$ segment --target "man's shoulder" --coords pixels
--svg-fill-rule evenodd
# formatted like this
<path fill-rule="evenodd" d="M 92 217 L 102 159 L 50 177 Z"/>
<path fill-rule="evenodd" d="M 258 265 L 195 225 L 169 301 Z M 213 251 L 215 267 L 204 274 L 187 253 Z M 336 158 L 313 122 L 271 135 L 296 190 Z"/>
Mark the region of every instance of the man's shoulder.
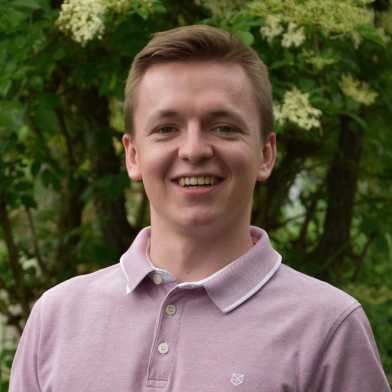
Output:
<path fill-rule="evenodd" d="M 100 269 L 94 272 L 73 277 L 54 286 L 43 293 L 41 300 L 48 305 L 55 305 L 60 302 L 63 304 L 73 302 L 76 300 L 83 301 L 83 299 L 104 296 L 110 296 L 125 292 L 125 279 L 122 275 L 119 264 L 116 264 L 111 266 Z"/>
<path fill-rule="evenodd" d="M 56 285 L 43 293 L 34 306 L 29 319 L 31 328 L 40 331 L 40 344 L 44 342 L 47 347 L 57 347 L 57 339 L 70 339 L 76 336 L 85 336 L 103 333 L 109 314 L 117 305 L 126 302 L 126 281 L 118 264 L 91 273 L 74 277 Z"/>
<path fill-rule="evenodd" d="M 323 318 L 330 316 L 333 319 L 337 317 L 344 317 L 357 308 L 360 307 L 360 303 L 350 295 L 342 290 L 326 282 L 300 272 L 283 263 L 271 283 L 271 289 L 274 296 L 279 296 L 287 305 L 309 314 L 323 314 Z"/>

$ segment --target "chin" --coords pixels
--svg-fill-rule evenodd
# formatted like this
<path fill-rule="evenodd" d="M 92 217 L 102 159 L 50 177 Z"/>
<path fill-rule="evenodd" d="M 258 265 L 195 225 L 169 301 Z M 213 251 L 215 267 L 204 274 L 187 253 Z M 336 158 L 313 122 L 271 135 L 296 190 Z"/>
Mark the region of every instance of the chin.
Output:
<path fill-rule="evenodd" d="M 207 231 L 212 229 L 216 225 L 219 220 L 215 215 L 215 217 L 211 216 L 206 216 L 194 215 L 196 216 L 183 217 L 182 221 L 177 223 L 180 227 L 182 227 L 184 231 L 191 232 L 200 232 L 200 230 Z"/>

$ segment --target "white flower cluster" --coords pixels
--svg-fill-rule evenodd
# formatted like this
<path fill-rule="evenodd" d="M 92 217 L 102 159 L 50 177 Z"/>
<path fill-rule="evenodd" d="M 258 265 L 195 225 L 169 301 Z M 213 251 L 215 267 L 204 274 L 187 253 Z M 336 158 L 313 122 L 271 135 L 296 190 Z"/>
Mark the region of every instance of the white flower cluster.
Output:
<path fill-rule="evenodd" d="M 260 29 L 261 34 L 266 38 L 269 43 L 270 43 L 274 40 L 273 39 L 281 35 L 284 31 L 284 29 L 282 25 L 282 19 L 280 16 L 276 15 L 268 15 L 265 20 L 266 21 L 266 25 Z"/>
<path fill-rule="evenodd" d="M 113 11 L 118 13 L 122 13 L 126 11 L 130 8 L 131 2 L 130 0 L 108 0 L 104 1 L 106 3 L 107 9 L 109 9 Z"/>
<path fill-rule="evenodd" d="M 57 24 L 62 31 L 71 35 L 72 39 L 84 46 L 89 41 L 95 38 L 101 38 L 105 29 L 105 16 L 108 11 L 117 12 L 123 12 L 130 6 L 130 0 L 65 0 L 62 5 Z"/>
<path fill-rule="evenodd" d="M 314 68 L 314 69 L 318 71 L 322 71 L 325 68 L 336 63 L 338 59 L 331 57 L 322 56 L 316 52 L 310 49 L 305 49 L 302 51 L 303 57 L 304 59 L 307 64 L 311 64 Z"/>
<path fill-rule="evenodd" d="M 339 83 L 340 88 L 344 94 L 352 99 L 357 102 L 367 106 L 371 105 L 375 102 L 378 95 L 376 91 L 372 90 L 366 82 L 362 82 L 358 80 L 353 78 L 349 73 L 348 75 L 343 75 Z"/>
<path fill-rule="evenodd" d="M 306 38 L 305 36 L 303 27 L 298 27 L 295 23 L 291 22 L 290 21 L 287 32 L 283 35 L 282 42 L 282 46 L 288 48 L 293 46 L 298 47 L 302 45 Z"/>
<path fill-rule="evenodd" d="M 303 27 L 299 27 L 296 23 L 290 22 L 286 31 L 283 25 L 283 20 L 280 16 L 276 15 L 268 15 L 265 20 L 267 25 L 261 27 L 260 32 L 262 35 L 270 43 L 276 38 L 282 35 L 282 39 L 281 43 L 283 47 L 288 48 L 293 46 L 298 47 L 302 45 L 306 38 Z"/>
<path fill-rule="evenodd" d="M 288 122 L 295 124 L 302 129 L 309 130 L 312 128 L 320 128 L 320 123 L 319 119 L 322 114 L 320 110 L 310 105 L 309 98 L 309 94 L 301 92 L 298 88 L 293 88 L 293 89 L 285 93 L 283 103 L 274 105 L 274 117 L 278 124 L 282 125 Z"/>
<path fill-rule="evenodd" d="M 62 5 L 60 14 L 57 23 L 61 30 L 70 34 L 73 39 L 83 45 L 95 37 L 101 38 L 104 30 L 104 24 L 103 17 L 106 11 L 106 7 L 103 1 L 95 0 L 65 0 Z"/>
<path fill-rule="evenodd" d="M 345 34 L 355 31 L 361 26 L 366 25 L 374 25 L 374 12 L 368 7 L 364 6 L 364 1 L 354 0 L 308 0 L 304 1 L 298 0 L 270 0 L 256 1 L 250 2 L 247 7 L 252 15 L 266 18 L 270 15 L 279 15 L 285 23 L 293 22 L 298 26 L 307 26 L 321 30 L 328 35 Z"/>

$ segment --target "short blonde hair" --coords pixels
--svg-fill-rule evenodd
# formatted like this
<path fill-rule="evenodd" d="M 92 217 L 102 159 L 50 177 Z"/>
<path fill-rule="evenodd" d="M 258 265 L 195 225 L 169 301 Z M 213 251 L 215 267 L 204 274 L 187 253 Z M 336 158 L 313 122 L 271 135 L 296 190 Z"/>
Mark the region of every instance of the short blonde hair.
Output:
<path fill-rule="evenodd" d="M 217 28 L 205 25 L 193 25 L 177 28 L 162 32 L 155 33 L 149 42 L 134 58 L 126 83 L 124 108 L 125 120 L 125 129 L 127 133 L 133 134 L 133 119 L 138 87 L 147 69 L 153 65 L 167 62 L 196 61 L 213 61 L 224 63 L 238 64 L 243 67 L 252 84 L 260 113 L 261 121 L 261 134 L 264 139 L 272 131 L 273 123 L 272 97 L 271 86 L 267 68 L 254 50 L 243 43 L 230 33 Z"/>

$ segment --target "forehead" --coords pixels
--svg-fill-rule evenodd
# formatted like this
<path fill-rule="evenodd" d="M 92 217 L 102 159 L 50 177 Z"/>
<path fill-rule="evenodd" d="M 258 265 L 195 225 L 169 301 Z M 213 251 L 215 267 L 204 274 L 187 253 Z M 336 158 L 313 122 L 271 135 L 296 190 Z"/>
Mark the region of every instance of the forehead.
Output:
<path fill-rule="evenodd" d="M 258 115 L 256 100 L 252 84 L 242 67 L 238 64 L 203 61 L 194 62 L 172 62 L 154 65 L 147 69 L 139 85 L 135 109 L 135 126 L 149 116 L 157 112 L 173 111 L 196 115 L 206 111 L 233 110 L 248 115 Z"/>

